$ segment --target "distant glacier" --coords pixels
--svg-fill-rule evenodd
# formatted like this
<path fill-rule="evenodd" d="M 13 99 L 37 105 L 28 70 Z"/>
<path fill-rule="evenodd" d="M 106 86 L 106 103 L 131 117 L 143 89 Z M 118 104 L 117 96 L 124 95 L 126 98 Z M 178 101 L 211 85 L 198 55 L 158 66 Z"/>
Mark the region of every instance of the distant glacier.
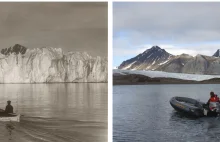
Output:
<path fill-rule="evenodd" d="M 90 56 L 85 52 L 66 52 L 68 53 L 63 52 L 61 48 L 45 47 L 29 49 L 17 44 L 15 46 L 8 48 L 2 50 L 0 56 L 0 83 L 32 83 L 67 82 L 107 82 L 108 76 L 108 63 L 107 58 L 95 57 Z"/>
<path fill-rule="evenodd" d="M 184 80 L 185 80 L 202 81 L 216 78 L 220 78 L 220 75 L 202 75 L 194 74 L 178 73 L 172 73 L 160 71 L 147 71 L 141 70 L 143 71 L 139 70 L 126 70 L 114 69 L 113 71 L 113 75 L 117 76 L 118 75 L 125 75 L 134 74 L 141 75 L 153 78 L 172 78 Z"/>

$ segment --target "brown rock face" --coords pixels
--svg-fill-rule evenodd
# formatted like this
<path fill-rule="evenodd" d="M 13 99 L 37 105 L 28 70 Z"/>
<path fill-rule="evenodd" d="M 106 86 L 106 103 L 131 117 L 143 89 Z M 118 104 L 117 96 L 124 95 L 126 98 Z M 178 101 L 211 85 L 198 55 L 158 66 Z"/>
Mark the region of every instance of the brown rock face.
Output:
<path fill-rule="evenodd" d="M 212 56 L 200 55 L 199 53 L 198 55 L 194 57 L 187 54 L 183 54 L 175 56 L 170 54 L 163 49 L 157 46 L 153 46 L 152 48 L 148 49 L 135 57 L 125 61 L 119 66 L 119 69 L 132 70 L 149 70 L 162 71 L 176 73 L 181 73 L 198 74 L 202 74 L 219 75 L 220 73 L 220 60 L 219 56 L 220 50 L 217 50 L 215 54 Z"/>

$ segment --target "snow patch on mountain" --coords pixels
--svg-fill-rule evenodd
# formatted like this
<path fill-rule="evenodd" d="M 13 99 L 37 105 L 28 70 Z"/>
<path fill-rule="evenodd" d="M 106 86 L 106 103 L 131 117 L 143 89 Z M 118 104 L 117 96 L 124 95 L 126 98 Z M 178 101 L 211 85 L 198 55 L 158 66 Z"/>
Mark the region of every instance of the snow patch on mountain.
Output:
<path fill-rule="evenodd" d="M 152 64 L 153 66 L 155 64 L 155 60 Z"/>
<path fill-rule="evenodd" d="M 150 54 L 147 58 L 150 58 L 153 54 L 154 53 Z"/>
<path fill-rule="evenodd" d="M 167 63 L 169 60 L 167 60 L 163 62 L 158 64 L 158 65 L 162 65 Z"/>
<path fill-rule="evenodd" d="M 135 61 L 133 62 L 124 68 L 124 69 L 128 69 L 137 61 Z"/>

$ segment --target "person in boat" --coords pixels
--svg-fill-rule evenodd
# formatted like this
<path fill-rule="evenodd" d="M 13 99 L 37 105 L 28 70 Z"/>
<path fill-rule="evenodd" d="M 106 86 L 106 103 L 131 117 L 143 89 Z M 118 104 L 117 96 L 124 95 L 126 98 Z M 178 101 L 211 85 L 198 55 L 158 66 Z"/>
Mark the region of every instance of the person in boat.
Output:
<path fill-rule="evenodd" d="M 7 102 L 7 105 L 4 112 L 7 113 L 13 113 L 13 106 L 11 105 L 11 101 L 9 99 Z"/>
<path fill-rule="evenodd" d="M 210 92 L 210 98 L 207 103 L 208 106 L 210 103 L 211 102 L 219 102 L 220 101 L 218 96 L 215 94 L 213 93 L 215 92 Z"/>
<path fill-rule="evenodd" d="M 215 92 L 210 92 L 210 98 L 204 107 L 205 110 L 207 110 L 206 114 L 204 110 L 204 114 L 206 115 L 213 116 L 211 115 L 215 116 L 219 114 L 219 108 L 220 104 L 219 101 L 220 103 L 219 97 L 215 94 L 213 93 Z"/>

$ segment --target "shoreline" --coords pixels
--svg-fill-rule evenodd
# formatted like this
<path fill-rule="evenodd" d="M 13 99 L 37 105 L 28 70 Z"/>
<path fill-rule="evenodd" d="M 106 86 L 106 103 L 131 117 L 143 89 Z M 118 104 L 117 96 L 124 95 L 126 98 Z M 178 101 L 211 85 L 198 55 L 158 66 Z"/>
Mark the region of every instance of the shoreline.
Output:
<path fill-rule="evenodd" d="M 153 78 L 146 76 L 138 74 L 128 74 L 126 75 L 113 75 L 113 85 L 148 85 L 153 84 L 157 85 L 164 84 L 220 84 L 220 78 L 214 78 L 206 80 L 201 81 L 189 80 L 185 80 L 174 78 L 157 77 Z"/>

